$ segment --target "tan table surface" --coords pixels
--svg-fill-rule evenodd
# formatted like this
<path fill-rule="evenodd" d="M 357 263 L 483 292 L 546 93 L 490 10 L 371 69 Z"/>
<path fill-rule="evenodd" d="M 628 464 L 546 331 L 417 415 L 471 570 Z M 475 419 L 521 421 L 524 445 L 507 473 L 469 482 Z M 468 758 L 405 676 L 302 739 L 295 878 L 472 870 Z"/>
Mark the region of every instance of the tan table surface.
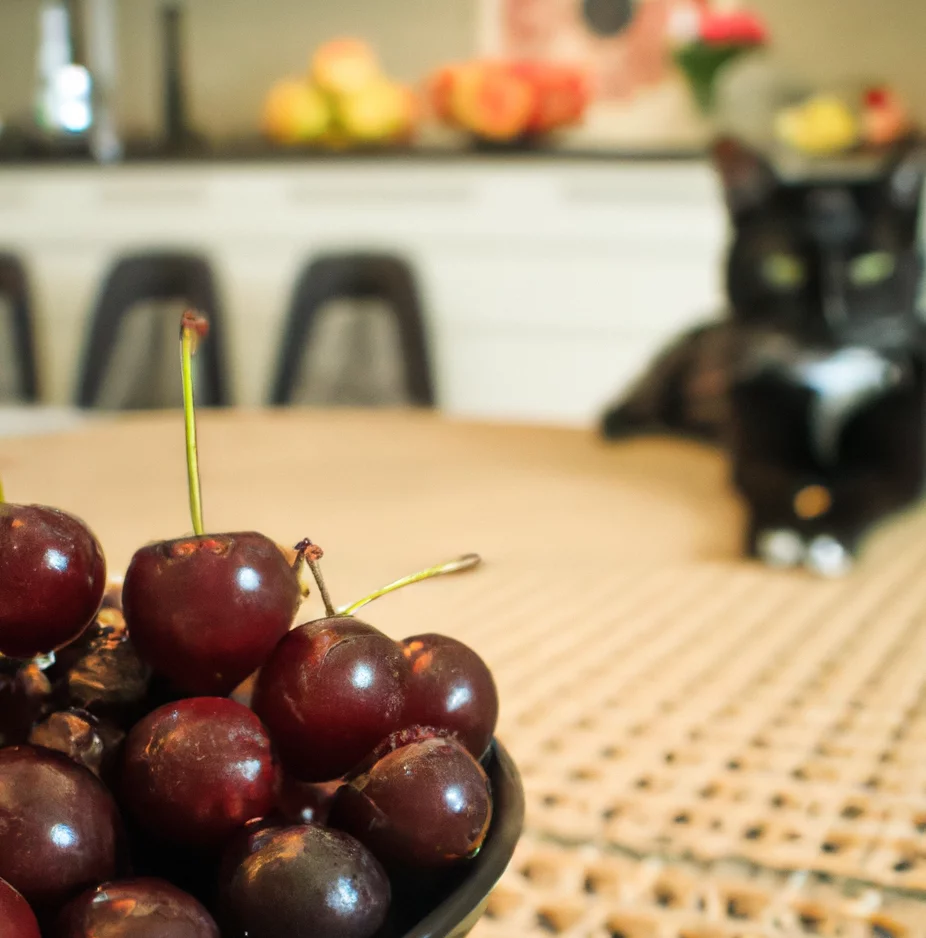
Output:
<path fill-rule="evenodd" d="M 326 550 L 325 569 L 336 601 L 346 601 L 406 572 L 473 550 L 487 561 L 479 572 L 420 585 L 369 607 L 366 618 L 395 635 L 441 630 L 471 643 L 492 665 L 502 693 L 500 732 L 523 770 L 528 798 L 528 831 L 475 936 L 563 935 L 568 937 L 926 934 L 926 720 L 926 516 L 918 510 L 874 535 L 859 570 L 842 583 L 766 571 L 737 558 L 742 512 L 726 485 L 726 465 L 720 455 L 690 444 L 658 440 L 606 447 L 588 433 L 542 428 L 470 425 L 427 414 L 288 411 L 204 414 L 200 436 L 206 524 L 213 531 L 257 528 L 287 545 L 309 535 Z M 60 435 L 0 441 L 0 471 L 10 500 L 55 504 L 84 517 L 102 540 L 113 571 L 121 570 L 140 543 L 188 532 L 182 425 L 177 413 L 115 419 Z"/>

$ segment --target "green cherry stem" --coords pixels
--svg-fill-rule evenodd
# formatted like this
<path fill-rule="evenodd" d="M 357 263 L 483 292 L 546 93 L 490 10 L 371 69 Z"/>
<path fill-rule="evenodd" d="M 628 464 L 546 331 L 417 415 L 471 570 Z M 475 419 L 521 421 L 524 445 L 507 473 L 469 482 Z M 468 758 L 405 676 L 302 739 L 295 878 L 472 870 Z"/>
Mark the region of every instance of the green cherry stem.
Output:
<path fill-rule="evenodd" d="M 5 504 L 5 497 L 3 485 L 2 478 L 0 478 L 0 504 Z"/>
<path fill-rule="evenodd" d="M 483 562 L 478 554 L 470 553 L 448 562 L 437 565 L 399 579 L 379 589 L 349 606 L 343 607 L 337 610 L 337 615 L 350 616 L 367 604 L 379 598 L 409 585 L 439 576 L 472 570 Z"/>
<path fill-rule="evenodd" d="M 202 536 L 205 532 L 202 506 L 201 485 L 199 472 L 192 359 L 199 341 L 208 334 L 208 321 L 191 309 L 183 314 L 181 322 L 181 367 L 189 498 L 191 518 L 195 535 Z"/>

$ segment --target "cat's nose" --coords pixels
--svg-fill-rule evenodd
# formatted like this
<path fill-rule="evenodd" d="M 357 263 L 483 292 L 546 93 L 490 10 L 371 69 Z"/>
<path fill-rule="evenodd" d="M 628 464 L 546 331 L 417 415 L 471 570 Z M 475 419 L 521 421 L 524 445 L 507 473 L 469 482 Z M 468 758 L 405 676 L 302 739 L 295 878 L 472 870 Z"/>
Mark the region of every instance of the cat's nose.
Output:
<path fill-rule="evenodd" d="M 825 259 L 823 266 L 823 275 L 821 285 L 821 300 L 824 318 L 828 326 L 832 329 L 838 329 L 845 325 L 848 318 L 848 308 L 845 289 L 844 275 L 844 265 L 840 258 L 830 257 Z"/>
<path fill-rule="evenodd" d="M 834 329 L 842 327 L 846 322 L 848 318 L 848 310 L 844 295 L 840 294 L 828 293 L 823 298 L 823 305 L 824 317 L 828 325 Z"/>

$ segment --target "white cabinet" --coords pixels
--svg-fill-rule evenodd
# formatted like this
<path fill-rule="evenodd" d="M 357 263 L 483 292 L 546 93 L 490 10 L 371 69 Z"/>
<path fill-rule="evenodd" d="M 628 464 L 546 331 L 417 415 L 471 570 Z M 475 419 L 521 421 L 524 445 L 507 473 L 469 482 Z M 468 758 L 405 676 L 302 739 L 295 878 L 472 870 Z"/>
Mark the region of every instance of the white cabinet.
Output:
<path fill-rule="evenodd" d="M 0 246 L 21 252 L 30 266 L 35 288 L 43 373 L 50 400 L 62 404 L 72 396 L 85 321 L 101 278 L 114 256 L 138 248 L 188 247 L 206 252 L 215 265 L 229 321 L 234 388 L 238 402 L 251 405 L 264 402 L 287 298 L 300 265 L 317 252 L 341 249 L 385 249 L 405 254 L 417 270 L 435 351 L 436 379 L 441 405 L 452 414 L 470 417 L 588 423 L 616 390 L 630 380 L 669 336 L 721 307 L 720 266 L 726 223 L 710 169 L 698 163 L 587 163 L 571 160 L 483 160 L 438 162 L 329 161 L 279 165 L 191 165 L 9 169 L 0 172 Z"/>

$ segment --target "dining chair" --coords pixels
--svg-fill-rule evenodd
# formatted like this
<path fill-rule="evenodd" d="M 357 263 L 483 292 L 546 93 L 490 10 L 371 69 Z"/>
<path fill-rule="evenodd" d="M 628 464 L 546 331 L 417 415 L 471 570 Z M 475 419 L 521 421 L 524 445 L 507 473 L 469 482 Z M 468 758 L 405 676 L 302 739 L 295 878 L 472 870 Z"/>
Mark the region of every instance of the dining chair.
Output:
<path fill-rule="evenodd" d="M 338 300 L 375 301 L 386 308 L 396 331 L 402 383 L 406 401 L 414 406 L 434 407 L 435 399 L 430 353 L 420 297 L 411 265 L 401 257 L 385 253 L 355 252 L 323 254 L 308 262 L 300 273 L 293 291 L 279 347 L 270 400 L 275 406 L 293 403 L 301 383 L 305 381 L 311 368 L 304 365 L 307 354 L 319 340 L 322 312 L 330 304 Z"/>
<path fill-rule="evenodd" d="M 199 254 L 173 251 L 151 251 L 122 256 L 114 262 L 105 278 L 90 317 L 79 373 L 76 401 L 81 408 L 100 407 L 107 375 L 120 367 L 116 354 L 120 336 L 130 314 L 142 304 L 182 303 L 197 309 L 208 318 L 210 325 L 209 341 L 203 344 L 197 357 L 198 378 L 197 397 L 202 406 L 227 406 L 230 402 L 228 370 L 225 354 L 225 326 L 215 281 L 209 261 Z M 154 322 L 152 336 L 164 335 L 164 323 Z M 153 351 L 142 349 L 142 356 Z"/>
<path fill-rule="evenodd" d="M 15 395 L 18 399 L 31 403 L 37 401 L 39 396 L 38 369 L 31 297 L 28 278 L 23 262 L 13 253 L 0 253 L 0 295 L 7 303 L 10 319 L 11 346 L 16 369 Z"/>

